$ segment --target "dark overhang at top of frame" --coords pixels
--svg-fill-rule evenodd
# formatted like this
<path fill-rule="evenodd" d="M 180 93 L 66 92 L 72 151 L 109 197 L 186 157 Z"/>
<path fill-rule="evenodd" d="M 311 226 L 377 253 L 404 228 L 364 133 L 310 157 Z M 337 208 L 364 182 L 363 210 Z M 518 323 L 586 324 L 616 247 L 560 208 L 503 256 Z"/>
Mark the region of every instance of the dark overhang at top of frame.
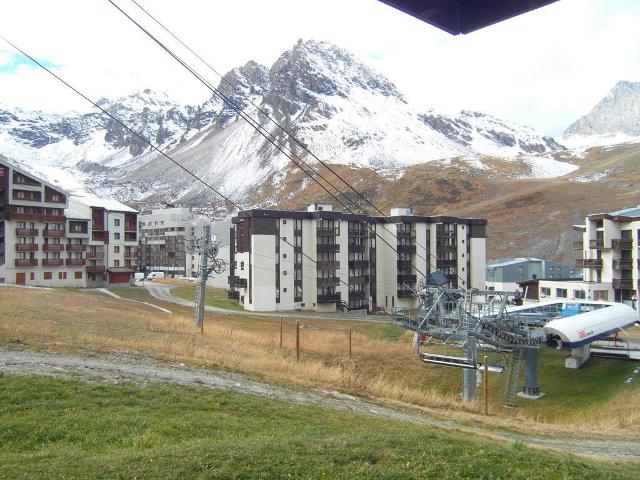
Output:
<path fill-rule="evenodd" d="M 455 35 L 468 33 L 553 3 L 558 0 L 379 0 L 384 3 L 415 17 L 425 22 L 449 33 Z"/>

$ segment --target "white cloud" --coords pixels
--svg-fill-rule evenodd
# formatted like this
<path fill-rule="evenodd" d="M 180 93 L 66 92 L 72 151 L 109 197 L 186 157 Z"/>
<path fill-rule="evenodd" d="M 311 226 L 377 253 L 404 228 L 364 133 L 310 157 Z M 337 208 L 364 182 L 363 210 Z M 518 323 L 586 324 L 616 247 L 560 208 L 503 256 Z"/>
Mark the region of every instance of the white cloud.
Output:
<path fill-rule="evenodd" d="M 313 38 L 330 41 L 348 49 L 390 78 L 415 104 L 452 111 L 463 108 L 481 110 L 509 120 L 531 125 L 544 133 L 557 134 L 597 102 L 620 79 L 640 81 L 640 6 L 632 0 L 565 0 L 465 36 L 453 37 L 374 0 L 303 2 L 296 0 L 209 2 L 190 0 L 140 0 L 143 5 L 169 26 L 222 73 L 251 59 L 269 65 L 299 38 Z M 94 98 L 126 94 L 141 88 L 161 89 L 182 102 L 197 102 L 207 97 L 209 92 L 107 3 L 76 0 L 4 0 L 0 32 L 36 56 L 60 65 L 59 73 Z M 0 75 L 0 102 L 47 109 L 86 108 L 79 99 L 38 70 L 21 69 L 16 76 Z M 144 19 L 129 1 L 116 1 L 139 19 Z"/>

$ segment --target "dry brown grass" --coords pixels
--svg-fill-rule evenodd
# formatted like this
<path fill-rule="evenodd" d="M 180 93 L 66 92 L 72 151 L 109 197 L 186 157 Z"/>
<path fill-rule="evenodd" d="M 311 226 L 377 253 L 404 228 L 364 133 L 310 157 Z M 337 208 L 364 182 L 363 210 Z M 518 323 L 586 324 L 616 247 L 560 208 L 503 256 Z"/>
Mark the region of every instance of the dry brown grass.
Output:
<path fill-rule="evenodd" d="M 103 352 L 125 352 L 242 372 L 258 378 L 285 384 L 312 387 L 330 388 L 375 398 L 386 403 L 425 409 L 438 415 L 532 431 L 549 432 L 561 428 L 548 426 L 548 422 L 572 426 L 575 431 L 591 432 L 594 415 L 598 416 L 601 434 L 617 432 L 622 424 L 638 431 L 640 426 L 640 400 L 637 395 L 618 395 L 610 402 L 588 412 L 586 417 L 572 416 L 564 419 L 556 417 L 541 404 L 539 408 L 505 409 L 500 406 L 503 378 L 491 377 L 492 417 L 484 420 L 479 414 L 480 404 L 465 405 L 459 400 L 460 372 L 455 369 L 423 364 L 416 358 L 409 331 L 397 340 L 381 340 L 384 325 L 313 320 L 301 320 L 301 360 L 297 362 L 295 356 L 295 320 L 284 320 L 284 350 L 279 348 L 279 318 L 207 315 L 203 336 L 194 331 L 189 309 L 174 309 L 177 314 L 164 314 L 145 305 L 128 303 L 124 309 L 122 301 L 86 291 L 37 291 L 2 287 L 0 291 L 1 318 L 0 327 L 0 344 L 15 344 L 17 340 L 26 343 L 26 347 L 57 351 L 88 353 Z M 353 359 L 348 358 L 348 327 L 353 329 Z"/>

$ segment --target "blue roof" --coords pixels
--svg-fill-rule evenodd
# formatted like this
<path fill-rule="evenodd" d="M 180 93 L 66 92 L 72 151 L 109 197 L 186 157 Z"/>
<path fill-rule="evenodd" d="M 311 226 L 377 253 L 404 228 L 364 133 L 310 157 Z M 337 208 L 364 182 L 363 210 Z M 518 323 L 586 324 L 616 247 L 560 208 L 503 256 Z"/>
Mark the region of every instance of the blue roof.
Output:
<path fill-rule="evenodd" d="M 611 212 L 610 211 L 610 215 L 618 216 L 639 217 L 640 217 L 640 206 L 638 206 Z"/>

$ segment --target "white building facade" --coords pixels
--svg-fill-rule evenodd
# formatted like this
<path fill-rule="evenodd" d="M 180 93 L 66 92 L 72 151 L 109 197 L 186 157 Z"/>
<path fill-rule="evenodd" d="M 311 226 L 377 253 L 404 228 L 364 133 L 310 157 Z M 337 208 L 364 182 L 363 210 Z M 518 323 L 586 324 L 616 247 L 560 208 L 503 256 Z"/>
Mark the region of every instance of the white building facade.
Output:
<path fill-rule="evenodd" d="M 485 238 L 486 220 L 440 216 L 430 217 L 412 215 L 410 209 L 393 209 L 390 217 L 376 217 L 333 212 L 331 205 L 311 205 L 306 212 L 266 210 L 251 210 L 234 218 L 230 241 L 229 295 L 247 309 L 257 311 L 282 311 L 300 309 L 330 312 L 342 307 L 353 309 L 389 309 L 416 306 L 414 292 L 419 281 L 435 269 L 445 273 L 449 287 L 485 289 Z"/>

